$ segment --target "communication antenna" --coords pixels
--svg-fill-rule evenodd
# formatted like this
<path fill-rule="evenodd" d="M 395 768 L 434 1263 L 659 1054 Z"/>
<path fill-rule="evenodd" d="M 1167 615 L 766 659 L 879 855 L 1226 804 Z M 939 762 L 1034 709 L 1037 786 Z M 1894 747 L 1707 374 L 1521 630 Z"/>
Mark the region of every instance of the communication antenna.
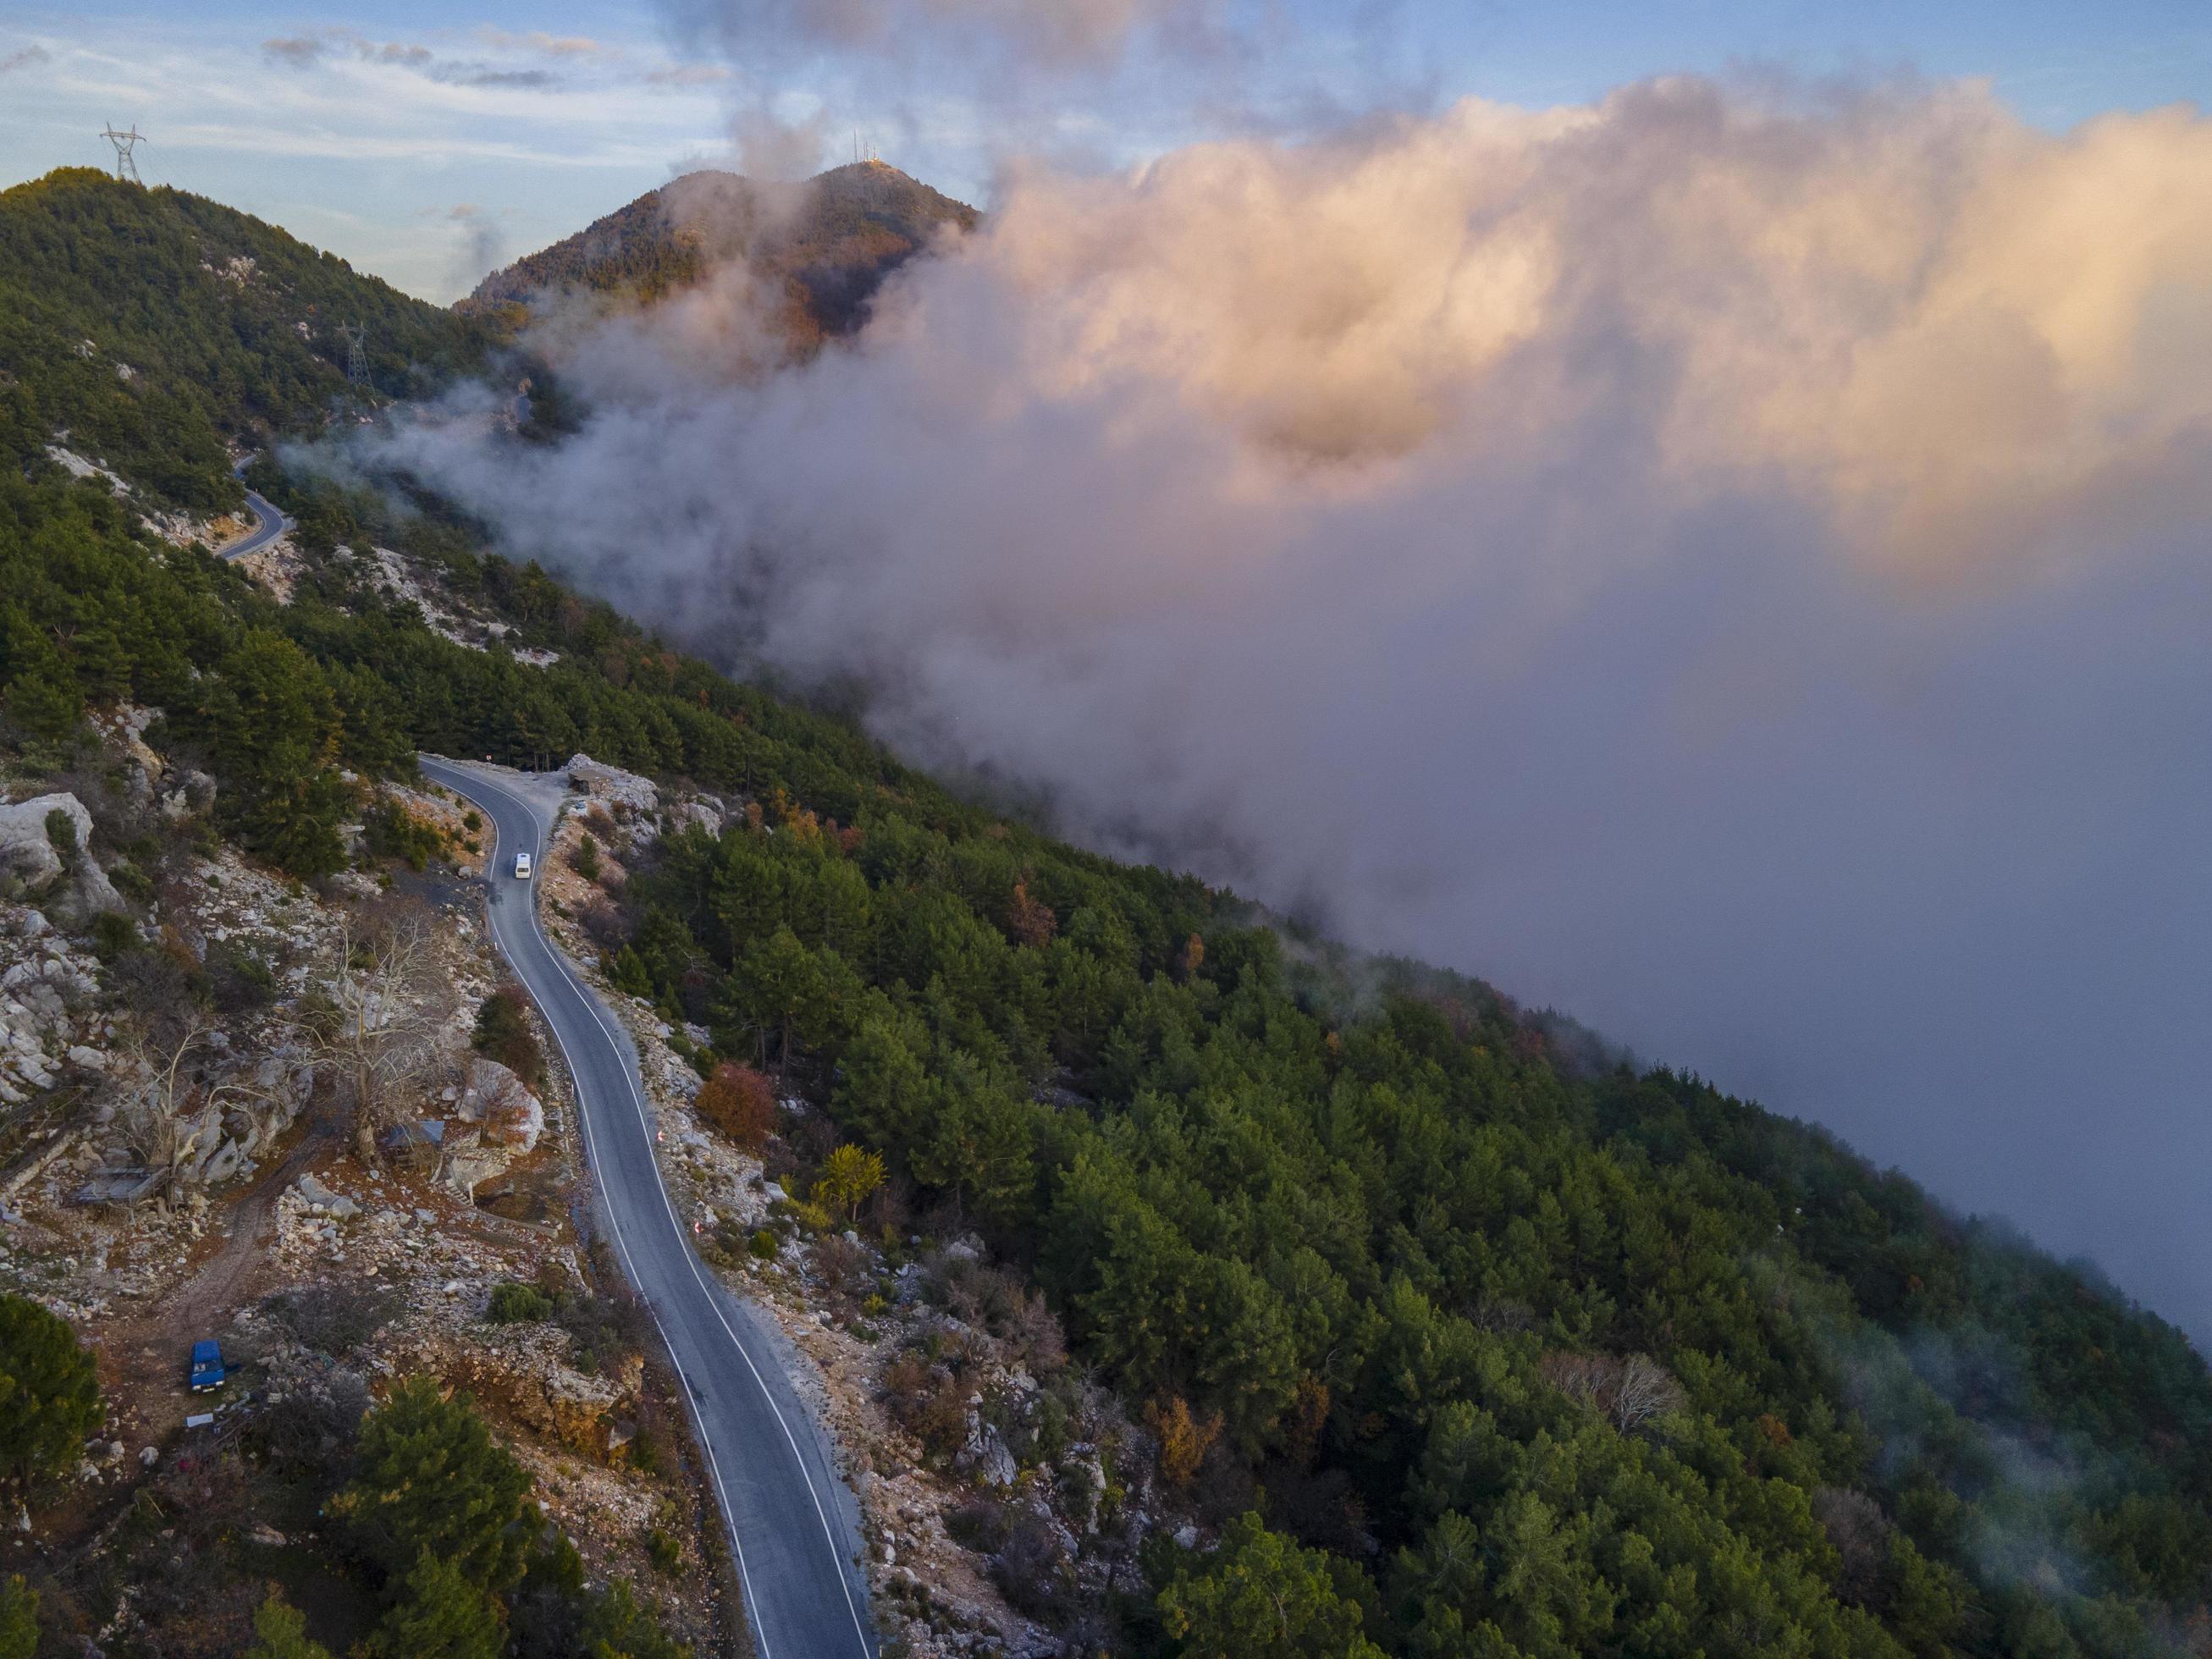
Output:
<path fill-rule="evenodd" d="M 127 131 L 118 131 L 110 123 L 101 136 L 111 143 L 116 151 L 116 176 L 120 180 L 143 185 L 133 155 L 136 146 L 144 139 L 137 131 L 135 122 Z"/>
<path fill-rule="evenodd" d="M 366 325 L 357 322 L 350 325 L 342 324 L 337 325 L 337 331 L 349 344 L 348 378 L 350 382 L 365 386 L 369 380 L 368 365 L 365 349 Z"/>

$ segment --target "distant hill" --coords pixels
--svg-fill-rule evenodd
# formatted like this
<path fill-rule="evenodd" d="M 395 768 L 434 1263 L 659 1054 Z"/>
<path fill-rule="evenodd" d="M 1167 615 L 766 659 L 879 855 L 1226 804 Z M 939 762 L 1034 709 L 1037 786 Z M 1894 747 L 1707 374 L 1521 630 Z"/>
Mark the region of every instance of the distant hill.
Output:
<path fill-rule="evenodd" d="M 653 300 L 694 284 L 724 260 L 742 257 L 786 287 L 788 330 L 801 345 L 852 331 L 882 281 L 949 224 L 964 232 L 978 222 L 978 211 L 882 162 L 842 166 L 797 185 L 767 184 L 720 171 L 693 172 L 638 198 L 578 233 L 489 275 L 456 309 L 465 313 L 493 312 L 546 291 L 580 290 Z"/>
<path fill-rule="evenodd" d="M 417 394 L 480 361 L 492 334 L 484 325 L 413 299 L 256 218 L 194 194 L 124 183 L 92 168 L 68 168 L 0 192 L 0 426 L 40 445 L 66 428 L 72 448 L 100 459 L 179 505 L 204 509 L 236 504 L 222 440 L 300 429 L 322 420 L 336 400 L 352 396 L 340 323 L 362 323 L 372 388 L 391 397 Z"/>

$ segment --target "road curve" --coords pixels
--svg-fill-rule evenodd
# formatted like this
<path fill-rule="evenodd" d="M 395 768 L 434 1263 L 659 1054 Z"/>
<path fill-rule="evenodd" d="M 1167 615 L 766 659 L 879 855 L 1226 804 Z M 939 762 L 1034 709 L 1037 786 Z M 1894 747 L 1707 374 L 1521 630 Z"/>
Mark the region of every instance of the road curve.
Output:
<path fill-rule="evenodd" d="M 260 550 L 295 525 L 294 520 L 249 487 L 245 492 L 246 503 L 256 521 L 254 528 L 218 549 L 218 556 L 227 561 L 234 561 Z M 242 460 L 234 466 L 234 474 L 241 475 L 247 463 Z"/>
<path fill-rule="evenodd" d="M 860 1573 L 857 1505 L 833 1468 L 823 1438 L 793 1388 L 766 1322 L 702 1265 L 659 1176 L 634 1047 L 625 1030 L 546 937 L 532 900 L 534 884 L 513 878 L 514 857 L 526 850 L 542 868 L 554 815 L 515 775 L 422 756 L 423 774 L 472 801 L 494 824 L 497 839 L 486 868 L 493 939 L 538 1006 L 568 1066 L 603 1221 L 628 1277 L 649 1309 L 677 1368 L 729 1530 L 760 1659 L 873 1659 L 876 1650 Z"/>

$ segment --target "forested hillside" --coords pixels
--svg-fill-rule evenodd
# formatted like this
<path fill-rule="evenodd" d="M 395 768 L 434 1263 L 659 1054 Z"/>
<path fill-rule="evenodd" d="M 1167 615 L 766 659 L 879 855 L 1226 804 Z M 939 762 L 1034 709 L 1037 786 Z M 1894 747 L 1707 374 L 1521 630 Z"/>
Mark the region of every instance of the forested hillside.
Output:
<path fill-rule="evenodd" d="M 254 218 L 188 192 L 126 185 L 95 170 L 72 167 L 0 192 L 0 392 L 22 451 L 7 452 L 12 466 L 65 430 L 70 445 L 179 506 L 204 510 L 239 505 L 222 441 L 309 426 L 349 392 L 343 324 L 364 325 L 372 388 L 393 397 L 428 391 L 447 375 L 481 362 L 485 328 L 413 299 Z"/>
<path fill-rule="evenodd" d="M 883 279 L 945 228 L 972 228 L 976 211 L 884 164 L 872 162 L 840 167 L 796 185 L 763 185 L 735 174 L 710 171 L 692 173 L 645 195 L 573 235 L 488 276 L 457 310 L 496 313 L 541 293 L 578 290 L 652 301 L 697 283 L 719 263 L 739 258 L 785 290 L 787 331 L 801 345 L 850 331 Z"/>
<path fill-rule="evenodd" d="M 1833 1141 L 1680 1073 L 1577 1064 L 1509 999 L 1478 983 L 1406 964 L 1373 963 L 1258 924 L 1250 908 L 1188 878 L 1093 856 L 950 794 L 842 723 L 729 681 L 528 567 L 475 551 L 465 526 L 378 498 L 269 476 L 262 485 L 298 513 L 310 560 L 289 605 L 201 556 L 151 542 L 102 491 L 42 464 L 43 416 L 18 397 L 0 411 L 0 702 L 14 743 L 65 746 L 87 709 L 128 696 L 166 710 L 168 743 L 214 773 L 231 832 L 264 860 L 308 878 L 333 869 L 355 775 L 404 774 L 416 749 L 516 758 L 573 753 L 699 783 L 752 804 L 725 832 L 677 831 L 600 927 L 616 982 L 713 1034 L 712 1054 L 769 1068 L 887 1163 L 934 1227 L 974 1226 L 1046 1291 L 1079 1358 L 1152 1426 L 1152 1456 L 1218 1542 L 1147 1545 L 1148 1582 L 1120 1598 L 1115 1642 L 1132 1651 L 1206 1655 L 2152 1655 L 2212 1651 L 2212 1376 L 2180 1335 L 2085 1271 L 2056 1263 L 2001 1227 L 1960 1221 Z M 371 541 L 410 551 L 558 661 L 545 668 L 446 640 L 329 551 Z M 210 386 L 245 386 L 255 361 L 245 345 L 210 366 Z M 205 410 L 211 426 L 257 416 L 243 393 Z M 1040 1440 L 1036 1478 L 1063 1478 Z"/>

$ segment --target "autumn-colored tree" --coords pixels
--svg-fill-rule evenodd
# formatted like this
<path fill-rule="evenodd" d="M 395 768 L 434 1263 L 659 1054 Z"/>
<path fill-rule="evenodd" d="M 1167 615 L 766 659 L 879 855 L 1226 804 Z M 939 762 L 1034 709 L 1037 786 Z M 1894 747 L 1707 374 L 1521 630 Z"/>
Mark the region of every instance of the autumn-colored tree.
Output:
<path fill-rule="evenodd" d="M 1188 937 L 1176 960 L 1176 971 L 1177 979 L 1187 981 L 1196 976 L 1205 961 L 1206 949 L 1202 938 L 1194 931 Z"/>
<path fill-rule="evenodd" d="M 702 1084 L 695 1103 L 702 1120 L 737 1145 L 756 1152 L 763 1147 L 773 1127 L 776 1098 L 770 1080 L 756 1068 L 731 1061 L 718 1065 L 710 1077 Z"/>
<path fill-rule="evenodd" d="M 1207 1452 L 1221 1432 L 1224 1420 L 1217 1412 L 1200 1419 L 1193 1413 L 1187 1401 L 1178 1394 L 1147 1403 L 1144 1420 L 1159 1441 L 1158 1462 L 1162 1476 L 1171 1486 L 1186 1487 L 1195 1476 Z"/>
<path fill-rule="evenodd" d="M 883 1185 L 886 1172 L 884 1159 L 878 1152 L 848 1144 L 836 1146 L 825 1159 L 814 1188 L 818 1200 L 841 1206 L 849 1220 L 856 1212 L 860 1204 Z"/>
<path fill-rule="evenodd" d="M 1051 906 L 1032 898 L 1028 892 L 1026 879 L 1016 881 L 1009 904 L 1008 928 L 1017 944 L 1038 949 L 1049 945 L 1057 929 L 1057 917 Z"/>

